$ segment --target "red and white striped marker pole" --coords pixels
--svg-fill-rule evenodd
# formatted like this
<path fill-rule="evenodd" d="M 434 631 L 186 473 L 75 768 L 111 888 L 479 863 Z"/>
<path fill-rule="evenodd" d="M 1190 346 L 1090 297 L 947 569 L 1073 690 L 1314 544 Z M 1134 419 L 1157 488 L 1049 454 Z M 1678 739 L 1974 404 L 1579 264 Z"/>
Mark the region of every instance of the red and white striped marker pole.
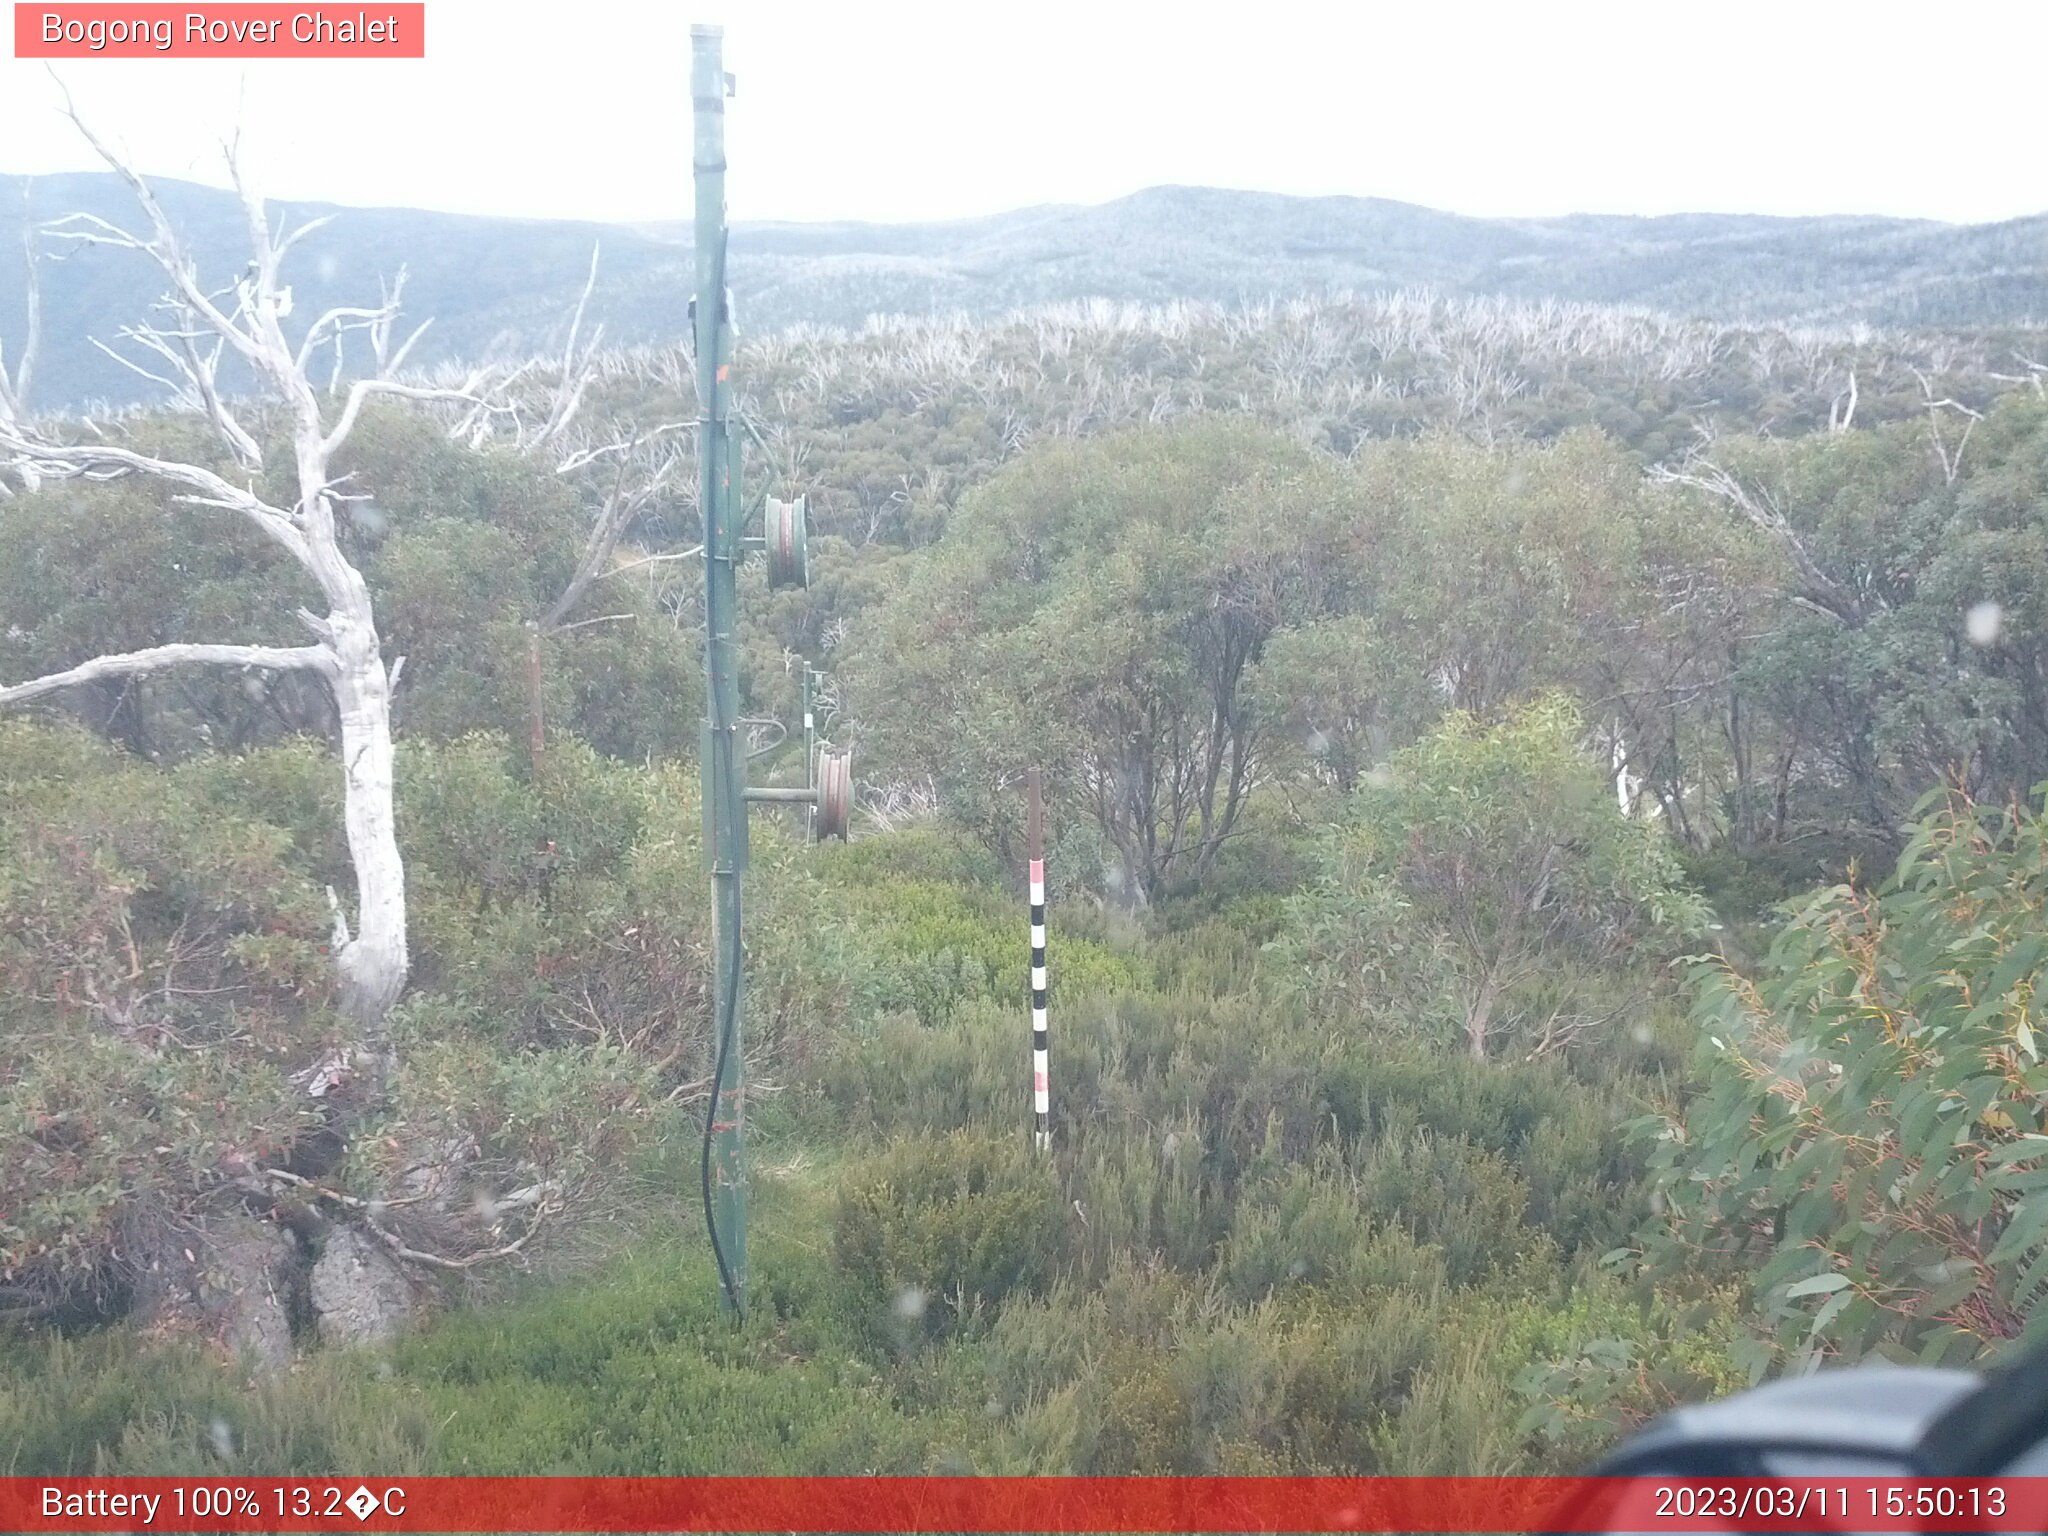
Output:
<path fill-rule="evenodd" d="M 1046 911 L 1043 847 L 1043 827 L 1040 770 L 1028 769 L 1028 799 L 1029 917 L 1030 922 L 1033 1113 L 1035 1147 L 1044 1152 L 1050 1145 L 1049 1108 L 1049 1047 L 1047 1005 Z"/>

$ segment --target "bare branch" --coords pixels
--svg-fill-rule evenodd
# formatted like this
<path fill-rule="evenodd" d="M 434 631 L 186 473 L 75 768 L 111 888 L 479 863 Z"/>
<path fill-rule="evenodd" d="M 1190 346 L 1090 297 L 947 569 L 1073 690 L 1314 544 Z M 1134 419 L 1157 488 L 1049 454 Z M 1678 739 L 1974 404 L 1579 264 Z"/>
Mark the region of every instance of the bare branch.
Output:
<path fill-rule="evenodd" d="M 633 445 L 629 440 L 621 439 L 594 446 L 589 446 L 576 450 L 563 459 L 556 467 L 556 474 L 563 475 L 573 473 L 604 457 L 628 451 Z"/>
<path fill-rule="evenodd" d="M 110 677 L 143 675 L 187 663 L 263 668 L 267 670 L 313 670 L 327 674 L 333 671 L 332 653 L 320 646 L 289 648 L 243 645 L 171 644 L 138 651 L 97 657 L 70 669 L 11 686 L 0 686 L 0 705 L 23 702 L 57 690 Z"/>
<path fill-rule="evenodd" d="M 351 942 L 351 935 L 346 916 L 335 888 L 331 884 L 324 888 L 332 920 L 332 931 L 331 944 L 336 954 L 346 950 Z"/>
<path fill-rule="evenodd" d="M 44 226 L 44 232 L 55 239 L 88 245 L 102 245 L 148 253 L 151 249 L 149 243 L 126 229 L 100 216 L 83 212 L 74 212 L 50 221 Z"/>
<path fill-rule="evenodd" d="M 261 447 L 230 413 L 218 391 L 217 376 L 224 343 L 217 338 L 210 356 L 202 357 L 191 334 L 182 331 L 183 362 L 200 402 L 218 434 L 229 446 L 244 469 L 254 472 L 261 469 L 264 462 Z"/>
<path fill-rule="evenodd" d="M 1859 398 L 1857 374 L 1852 366 L 1849 371 L 1848 384 L 1844 395 L 1837 396 L 1830 406 L 1830 431 L 1835 432 L 1844 432 L 1851 429 Z"/>
<path fill-rule="evenodd" d="M 281 252 L 271 234 L 259 200 L 245 189 L 231 149 L 228 163 L 249 222 L 254 255 L 252 273 L 235 287 L 237 303 L 232 311 L 224 310 L 203 287 L 167 216 L 145 180 L 101 142 L 78 114 L 66 91 L 64 108 L 74 125 L 105 162 L 125 181 L 150 221 L 153 237 L 148 241 L 95 215 L 75 215 L 52 226 L 64 237 L 140 250 L 149 255 L 171 282 L 173 302 L 182 315 L 211 332 L 219 341 L 211 356 L 202 357 L 189 324 L 176 333 L 182 355 L 172 352 L 157 328 L 130 328 L 125 334 L 175 363 L 188 380 L 186 388 L 172 387 L 198 403 L 240 464 L 251 469 L 262 466 L 261 448 L 225 407 L 216 383 L 223 348 L 232 348 L 291 404 L 303 424 L 319 425 L 312 393 L 283 336 L 278 317 L 289 309 L 289 291 L 278 288 L 277 273 Z"/>
<path fill-rule="evenodd" d="M 432 400 L 458 399 L 476 403 L 476 379 L 462 391 L 426 391 L 394 383 L 389 377 L 422 332 L 416 330 L 394 356 L 389 336 L 400 306 L 404 273 L 385 292 L 380 306 L 336 309 L 316 319 L 298 348 L 290 347 L 280 322 L 290 311 L 290 294 L 278 279 L 283 255 L 322 221 L 314 221 L 280 240 L 272 231 L 261 198 L 245 184 L 233 146 L 228 147 L 228 168 L 243 205 L 253 256 L 250 270 L 234 287 L 236 303 L 230 311 L 204 291 L 171 223 L 146 182 L 93 134 L 66 97 L 66 113 L 99 155 L 125 181 L 148 217 L 153 237 L 147 241 L 96 216 L 76 216 L 74 237 L 144 250 L 171 280 L 174 300 L 265 378 L 294 413 L 302 470 L 323 465 L 345 441 L 369 393 L 380 392 Z M 325 431 L 307 369 L 313 351 L 323 339 L 336 338 L 349 327 L 368 330 L 379 366 L 379 377 L 352 386 L 335 429 Z M 243 463 L 251 465 L 254 443 L 222 406 L 213 384 L 218 358 L 204 363 L 188 348 L 192 390 L 206 406 L 209 417 Z M 317 482 L 302 486 L 302 510 L 315 516 L 325 510 L 315 504 L 325 488 Z"/>
<path fill-rule="evenodd" d="M 1861 622 L 1864 604 L 1819 566 L 1767 488 L 1747 486 L 1739 477 L 1704 456 L 1696 455 L 1677 468 L 1662 464 L 1651 468 L 1650 477 L 1656 483 L 1682 486 L 1707 493 L 1729 504 L 1757 529 L 1769 536 L 1792 561 L 1802 588 L 1801 599 L 1804 605 L 1849 624 Z"/>
<path fill-rule="evenodd" d="M 401 368 L 415 345 L 434 322 L 431 317 L 420 323 L 397 349 L 387 357 L 379 349 L 379 377 L 390 378 Z"/>
<path fill-rule="evenodd" d="M 124 181 L 149 219 L 155 237 L 146 243 L 127 231 L 87 214 L 75 218 L 100 232 L 96 238 L 144 251 L 151 256 L 170 280 L 177 295 L 253 365 L 271 372 L 272 362 L 254 336 L 243 330 L 199 285 L 194 268 L 162 206 L 141 176 L 95 135 L 76 110 L 68 91 L 59 84 L 65 95 L 65 114 L 102 160 Z"/>
<path fill-rule="evenodd" d="M 279 1168 L 263 1169 L 266 1176 L 358 1212 L 370 1231 L 400 1259 L 448 1271 L 461 1271 L 495 1260 L 516 1257 L 550 1217 L 561 1212 L 564 1193 L 561 1185 L 548 1179 L 495 1198 L 490 1203 L 495 1211 L 530 1209 L 526 1229 L 515 1239 L 500 1246 L 454 1258 L 412 1248 L 391 1231 L 377 1223 L 373 1214 L 384 1207 L 406 1204 L 404 1200 L 366 1200 L 337 1191 Z"/>
<path fill-rule="evenodd" d="M 632 621 L 639 616 L 633 613 L 616 613 L 607 615 L 598 616 L 558 626 L 547 631 L 550 634 L 565 633 L 581 627 L 611 622 Z"/>
<path fill-rule="evenodd" d="M 308 329 L 295 356 L 296 365 L 303 369 L 309 366 L 312 356 L 324 340 L 338 336 L 345 330 L 366 329 L 388 311 L 382 307 L 373 309 L 359 306 L 339 306 L 326 311 L 316 318 Z"/>
<path fill-rule="evenodd" d="M 648 506 L 679 462 L 673 455 L 660 459 L 642 480 L 631 477 L 639 452 L 665 434 L 680 429 L 681 424 L 669 423 L 627 441 L 588 451 L 584 463 L 617 449 L 619 462 L 608 497 L 588 537 L 572 577 L 559 596 L 537 622 L 540 634 L 552 633 L 580 601 L 590 584 L 604 573 L 604 567 L 625 528 Z"/>
<path fill-rule="evenodd" d="M 573 313 L 563 353 L 561 377 L 547 417 L 533 445 L 542 447 L 564 430 L 579 408 L 585 391 L 596 375 L 592 360 L 602 333 L 600 326 L 579 357 L 577 344 L 587 305 L 593 291 L 598 269 L 600 245 L 594 242 L 591 261 L 585 284 Z"/>
<path fill-rule="evenodd" d="M 172 392 L 182 403 L 197 405 L 198 401 L 190 397 L 187 386 L 148 369 L 128 358 L 95 337 L 87 337 L 89 343 L 116 364 L 154 383 L 161 385 Z"/>
<path fill-rule="evenodd" d="M 150 475 L 190 487 L 197 494 L 194 501 L 238 511 L 309 569 L 314 567 L 307 539 L 292 515 L 264 502 L 251 491 L 237 487 L 204 467 L 161 459 L 109 444 L 63 444 L 40 441 L 0 424 L 0 454 L 11 455 L 16 463 L 45 478 L 113 479 L 132 474 Z"/>
<path fill-rule="evenodd" d="M 1917 367 L 1909 366 L 1920 386 L 1929 416 L 1929 427 L 1932 444 L 1943 467 L 1946 483 L 1952 486 L 1958 476 L 1961 458 L 1975 427 L 1984 418 L 1981 413 L 1949 397 L 1936 398 L 1933 387 L 1925 374 Z M 1945 409 L 1952 409 L 1969 418 L 1960 439 L 1951 451 L 1941 429 L 1941 412 Z"/>
<path fill-rule="evenodd" d="M 16 412 L 24 408 L 32 386 L 41 340 L 42 315 L 40 283 L 36 269 L 36 254 L 31 231 L 25 227 L 23 236 L 25 267 L 27 276 L 26 305 L 26 330 L 22 353 L 17 365 L 15 378 L 9 389 Z"/>
<path fill-rule="evenodd" d="M 701 556 L 704 547 L 700 544 L 687 550 L 669 553 L 661 553 L 639 557 L 621 564 L 604 573 L 605 580 L 650 565 L 693 559 Z"/>
<path fill-rule="evenodd" d="M 24 183 L 22 243 L 26 286 L 26 330 L 22 351 L 11 380 L 5 367 L 4 348 L 0 348 L 0 422 L 24 418 L 39 351 L 42 318 L 38 255 L 28 209 L 28 185 Z"/>
<path fill-rule="evenodd" d="M 325 215 L 308 221 L 281 239 L 276 245 L 280 259 L 302 240 L 333 222 L 336 215 Z"/>
<path fill-rule="evenodd" d="M 622 459 L 606 502 L 591 531 L 570 581 L 538 621 L 538 629 L 542 635 L 550 633 L 574 608 L 610 553 L 620 532 L 640 503 L 638 498 L 625 494 L 629 461 Z"/>
<path fill-rule="evenodd" d="M 463 386 L 456 388 L 408 385 L 382 378 L 359 379 L 350 385 L 340 417 L 321 445 L 329 457 L 343 444 L 354 427 L 363 405 L 374 394 L 426 402 L 463 403 L 489 408 L 490 400 L 479 392 L 484 377 L 479 373 Z"/>

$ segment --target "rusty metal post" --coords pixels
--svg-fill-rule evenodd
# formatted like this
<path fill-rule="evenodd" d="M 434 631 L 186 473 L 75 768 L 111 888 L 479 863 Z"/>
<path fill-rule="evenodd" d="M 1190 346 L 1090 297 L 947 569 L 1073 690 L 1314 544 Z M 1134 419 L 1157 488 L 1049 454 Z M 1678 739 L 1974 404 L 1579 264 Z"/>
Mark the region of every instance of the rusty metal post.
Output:
<path fill-rule="evenodd" d="M 534 782 L 538 785 L 542 772 L 545 744 L 542 677 L 542 653 L 543 637 L 538 623 L 529 623 L 529 643 L 526 664 L 526 679 L 529 709 L 529 740 L 531 764 Z"/>

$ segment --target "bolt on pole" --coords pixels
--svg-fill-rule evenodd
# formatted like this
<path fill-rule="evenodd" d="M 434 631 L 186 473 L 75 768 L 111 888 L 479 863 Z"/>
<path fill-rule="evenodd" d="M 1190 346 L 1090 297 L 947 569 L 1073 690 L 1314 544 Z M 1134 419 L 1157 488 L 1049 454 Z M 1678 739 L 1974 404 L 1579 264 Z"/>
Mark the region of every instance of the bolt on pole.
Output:
<path fill-rule="evenodd" d="M 700 25 L 692 27 L 696 294 L 693 319 L 699 413 L 697 442 L 706 593 L 707 714 L 701 740 L 705 845 L 714 894 L 714 1006 L 716 1059 L 725 1069 L 714 1087 L 706 1175 L 712 1194 L 709 1221 L 725 1307 L 736 1314 L 745 1310 L 747 1203 L 744 1160 L 744 1053 L 741 1026 L 742 968 L 740 887 L 747 841 L 736 646 L 737 568 L 744 556 L 739 523 L 738 452 L 731 428 L 731 361 L 733 334 L 726 282 L 724 102 L 731 85 L 722 68 L 722 28 Z"/>

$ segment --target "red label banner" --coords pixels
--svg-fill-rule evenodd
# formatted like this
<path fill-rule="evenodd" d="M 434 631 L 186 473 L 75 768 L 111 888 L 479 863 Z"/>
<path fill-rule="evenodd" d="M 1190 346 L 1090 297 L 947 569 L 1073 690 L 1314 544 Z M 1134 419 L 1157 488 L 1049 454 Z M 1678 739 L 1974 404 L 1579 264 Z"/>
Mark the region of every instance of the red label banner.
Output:
<path fill-rule="evenodd" d="M 1799 1479 L 1588 1478 L 433 1478 L 347 1477 L 314 1479 L 240 1478 L 0 1478 L 0 1530 L 19 1532 L 789 1532 L 794 1533 L 1223 1532 L 2034 1531 L 2048 1530 L 2048 1478 L 1934 1481 L 1898 1478 Z"/>
<path fill-rule="evenodd" d="M 197 4 L 21 3 L 14 4 L 14 51 L 17 58 L 334 58 L 423 58 L 425 54 L 425 4 L 374 1 L 370 6 L 318 6 L 260 3 Z"/>

